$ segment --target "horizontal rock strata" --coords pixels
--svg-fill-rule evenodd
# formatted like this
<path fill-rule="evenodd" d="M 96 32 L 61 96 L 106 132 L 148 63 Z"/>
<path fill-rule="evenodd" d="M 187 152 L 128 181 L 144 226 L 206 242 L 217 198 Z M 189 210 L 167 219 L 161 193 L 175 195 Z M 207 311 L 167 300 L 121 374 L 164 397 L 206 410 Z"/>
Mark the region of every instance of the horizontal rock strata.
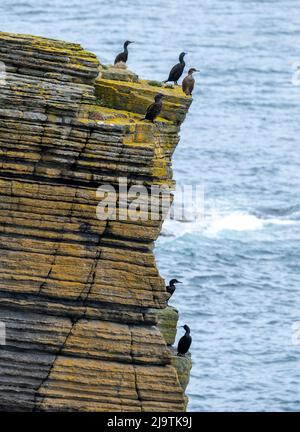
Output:
<path fill-rule="evenodd" d="M 161 229 L 163 209 L 158 220 L 133 220 L 100 221 L 95 214 L 98 206 L 97 188 L 103 184 L 118 185 L 120 177 L 128 179 L 128 187 L 135 185 L 173 187 L 171 164 L 171 156 L 178 142 L 178 131 L 191 101 L 182 94 L 180 89 L 161 89 L 166 95 L 165 109 L 156 125 L 139 120 L 158 89 L 144 82 L 115 81 L 106 69 L 105 79 L 99 76 L 99 63 L 96 56 L 82 49 L 79 45 L 30 36 L 0 33 L 0 60 L 5 67 L 0 86 L 0 245 L 1 253 L 0 276 L 0 321 L 6 325 L 6 344 L 0 347 L 0 409 L 26 411 L 54 410 L 83 411 L 175 411 L 185 409 L 185 397 L 164 338 L 156 325 L 156 312 L 166 306 L 167 296 L 164 283 L 157 270 L 152 250 Z M 155 203 L 159 209 L 159 195 Z"/>

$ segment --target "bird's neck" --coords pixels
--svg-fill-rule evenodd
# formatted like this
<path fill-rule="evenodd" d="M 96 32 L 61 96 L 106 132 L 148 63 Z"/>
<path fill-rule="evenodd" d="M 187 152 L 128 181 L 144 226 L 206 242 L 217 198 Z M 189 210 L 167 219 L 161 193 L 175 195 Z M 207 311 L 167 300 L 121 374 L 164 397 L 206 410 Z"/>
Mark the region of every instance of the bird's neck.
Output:
<path fill-rule="evenodd" d="M 128 47 L 126 46 L 124 46 L 124 53 L 126 53 L 127 55 L 128 51 Z"/>
<path fill-rule="evenodd" d="M 185 336 L 186 335 L 190 335 L 190 330 L 186 330 Z"/>

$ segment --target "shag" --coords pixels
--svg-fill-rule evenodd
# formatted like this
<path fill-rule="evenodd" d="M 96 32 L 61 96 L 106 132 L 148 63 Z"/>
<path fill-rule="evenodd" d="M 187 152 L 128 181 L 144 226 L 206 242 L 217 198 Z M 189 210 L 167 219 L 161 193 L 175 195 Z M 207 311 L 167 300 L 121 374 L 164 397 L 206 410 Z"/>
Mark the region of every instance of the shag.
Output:
<path fill-rule="evenodd" d="M 184 93 L 188 96 L 192 96 L 193 88 L 194 90 L 195 80 L 192 73 L 196 72 L 200 72 L 196 69 L 194 68 L 190 68 L 192 69 L 189 69 L 188 74 L 184 79 L 182 83 L 182 89 Z"/>
<path fill-rule="evenodd" d="M 174 82 L 176 86 L 178 83 L 178 81 L 182 75 L 185 67 L 184 56 L 185 58 L 186 53 L 182 52 L 179 57 L 179 63 L 174 66 L 171 70 L 168 78 L 164 83 L 170 82 Z"/>
<path fill-rule="evenodd" d="M 159 93 L 155 96 L 155 102 L 150 105 L 147 109 L 147 111 L 143 120 L 149 120 L 153 122 L 160 113 L 162 109 L 162 99 L 164 96 L 163 94 Z"/>
<path fill-rule="evenodd" d="M 184 356 L 188 351 L 190 347 L 192 342 L 192 338 L 190 335 L 190 328 L 186 325 L 182 326 L 185 330 L 185 335 L 179 340 L 177 350 L 177 355 L 180 356 Z"/>
<path fill-rule="evenodd" d="M 176 286 L 175 285 L 179 283 L 183 283 L 181 282 L 176 279 L 171 279 L 173 280 L 170 280 L 169 284 L 166 288 L 167 292 L 170 294 L 170 298 L 173 295 L 176 289 Z"/>
<path fill-rule="evenodd" d="M 128 45 L 134 43 L 133 41 L 128 41 L 127 39 L 124 44 L 124 51 L 116 56 L 114 64 L 116 65 L 116 64 L 121 62 L 126 63 L 128 58 Z"/>

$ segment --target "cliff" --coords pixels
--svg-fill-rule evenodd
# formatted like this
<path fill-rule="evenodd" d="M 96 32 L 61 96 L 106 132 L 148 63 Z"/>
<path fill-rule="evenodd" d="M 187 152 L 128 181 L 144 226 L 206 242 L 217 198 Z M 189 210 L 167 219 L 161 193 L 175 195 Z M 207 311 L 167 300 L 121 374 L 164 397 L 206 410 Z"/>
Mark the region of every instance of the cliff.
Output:
<path fill-rule="evenodd" d="M 103 184 L 118 185 L 119 177 L 128 178 L 128 185 L 167 185 L 174 188 L 170 159 L 179 139 L 178 131 L 191 102 L 179 89 L 158 88 L 126 71 L 101 68 L 96 56 L 82 49 L 80 45 L 31 36 L 0 33 L 1 88 L 0 99 L 0 183 L 1 205 L 0 246 L 1 254 L 0 277 L 0 321 L 6 326 L 6 342 L 0 348 L 0 410 L 141 411 L 179 411 L 185 409 L 186 400 L 172 352 L 167 345 L 173 343 L 177 319 L 173 317 L 173 334 L 168 318 L 163 318 L 167 297 L 164 280 L 159 276 L 152 250 L 161 229 L 163 215 L 161 210 L 159 220 L 98 220 L 96 211 L 99 200 L 95 192 Z M 166 95 L 162 115 L 156 125 L 139 120 L 158 90 Z"/>

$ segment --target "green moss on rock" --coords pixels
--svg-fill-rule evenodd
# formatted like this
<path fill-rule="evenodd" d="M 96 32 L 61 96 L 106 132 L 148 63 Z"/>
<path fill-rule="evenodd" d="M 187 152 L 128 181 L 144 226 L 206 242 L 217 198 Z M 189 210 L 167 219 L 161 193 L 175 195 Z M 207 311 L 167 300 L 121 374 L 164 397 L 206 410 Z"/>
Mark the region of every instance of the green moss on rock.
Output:
<path fill-rule="evenodd" d="M 192 366 L 192 362 L 191 355 L 192 354 L 188 353 L 184 356 L 177 356 L 176 351 L 175 349 L 172 349 L 172 364 L 175 368 L 177 372 L 178 377 L 180 384 L 184 391 L 185 391 L 189 382 L 190 377 L 190 373 Z"/>
<path fill-rule="evenodd" d="M 166 308 L 159 311 L 157 315 L 158 322 L 158 326 L 167 344 L 168 345 L 172 345 L 175 341 L 176 335 L 176 331 L 178 319 L 178 310 L 171 306 L 167 306 Z"/>

